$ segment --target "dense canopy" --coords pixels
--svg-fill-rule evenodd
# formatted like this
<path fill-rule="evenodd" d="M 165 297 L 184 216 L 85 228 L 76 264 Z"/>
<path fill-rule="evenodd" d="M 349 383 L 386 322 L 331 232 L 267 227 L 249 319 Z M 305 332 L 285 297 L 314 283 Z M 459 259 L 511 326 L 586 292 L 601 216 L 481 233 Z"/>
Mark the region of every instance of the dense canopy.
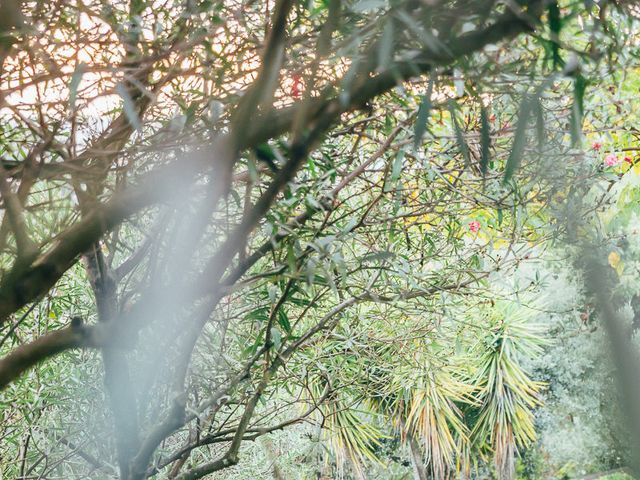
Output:
<path fill-rule="evenodd" d="M 6 0 L 0 8 L 0 477 L 25 479 L 372 478 L 567 478 L 620 467 L 639 473 L 635 445 L 640 433 L 635 332 L 639 322 L 637 209 L 640 192 L 637 95 L 640 88 L 637 7 L 633 2 L 579 0 L 264 0 Z"/>

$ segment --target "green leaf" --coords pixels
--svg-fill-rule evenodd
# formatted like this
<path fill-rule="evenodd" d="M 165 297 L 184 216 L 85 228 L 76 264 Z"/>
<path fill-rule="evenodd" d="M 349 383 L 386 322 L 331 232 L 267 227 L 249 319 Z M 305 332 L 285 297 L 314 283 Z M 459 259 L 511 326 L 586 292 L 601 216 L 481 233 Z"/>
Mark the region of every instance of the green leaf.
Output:
<path fill-rule="evenodd" d="M 254 161 L 250 158 L 247 163 L 248 171 L 251 182 L 255 183 L 258 181 L 259 177 L 257 167 Z"/>
<path fill-rule="evenodd" d="M 282 335 L 280 331 L 276 328 L 272 327 L 270 331 L 271 338 L 273 343 L 273 346 L 275 350 L 279 350 L 282 344 Z"/>
<path fill-rule="evenodd" d="M 378 50 L 378 68 L 381 70 L 385 69 L 390 64 L 393 59 L 394 38 L 393 25 L 392 21 L 387 21 L 382 34 Z"/>
<path fill-rule="evenodd" d="M 276 157 L 272 147 L 267 143 L 263 143 L 255 146 L 255 151 L 257 158 L 263 161 L 275 161 Z"/>
<path fill-rule="evenodd" d="M 341 84 L 341 91 L 339 97 L 340 104 L 344 106 L 348 105 L 351 97 L 351 89 L 354 81 L 358 73 L 360 66 L 360 60 L 358 56 L 354 55 L 351 59 L 351 65 L 346 73 L 343 77 Z"/>
<path fill-rule="evenodd" d="M 267 286 L 267 291 L 269 300 L 273 303 L 275 303 L 277 299 L 278 295 L 278 288 L 275 284 L 271 284 Z"/>
<path fill-rule="evenodd" d="M 255 310 L 254 310 L 245 316 L 245 319 L 250 320 L 265 321 L 268 319 L 268 315 L 269 307 L 261 307 Z"/>
<path fill-rule="evenodd" d="M 564 63 L 560 55 L 559 40 L 559 36 L 562 26 L 562 22 L 559 5 L 557 1 L 549 3 L 548 10 L 548 20 L 549 28 L 552 34 L 551 44 L 553 64 L 554 68 L 561 67 Z"/>
<path fill-rule="evenodd" d="M 290 243 L 287 247 L 287 264 L 290 272 L 296 272 L 297 268 L 296 265 L 297 261 L 295 253 L 292 245 Z"/>
<path fill-rule="evenodd" d="M 544 111 L 541 100 L 538 97 L 538 101 L 536 103 L 536 108 L 535 112 L 536 116 L 536 134 L 538 146 L 538 150 L 542 151 L 546 140 L 546 133 L 545 124 Z"/>
<path fill-rule="evenodd" d="M 234 202 L 236 206 L 236 207 L 241 208 L 242 206 L 242 200 L 238 192 L 234 189 L 230 189 L 229 193 Z"/>
<path fill-rule="evenodd" d="M 573 147 L 581 143 L 582 131 L 582 120 L 584 112 L 584 96 L 587 85 L 587 80 L 579 73 L 574 80 L 574 102 L 572 107 L 571 120 L 571 138 Z"/>
<path fill-rule="evenodd" d="M 370 253 L 366 255 L 362 258 L 362 262 L 368 262 L 383 261 L 395 257 L 395 253 L 388 251 L 380 251 L 378 252 Z"/>
<path fill-rule="evenodd" d="M 526 94 L 521 103 L 519 111 L 519 115 L 511 151 L 506 164 L 503 181 L 505 184 L 509 182 L 521 164 L 522 157 L 526 143 L 526 131 L 528 122 L 530 117 L 533 104 L 533 99 Z"/>
<path fill-rule="evenodd" d="M 490 128 L 488 113 L 485 107 L 481 105 L 481 155 L 480 168 L 483 175 L 486 175 L 488 168 L 490 157 L 490 149 L 491 145 Z"/>
<path fill-rule="evenodd" d="M 403 162 L 405 154 L 404 149 L 400 149 L 397 154 L 393 164 L 390 178 L 388 182 L 385 182 L 384 191 L 389 192 L 393 190 L 401 174 Z"/>
<path fill-rule="evenodd" d="M 279 324 L 287 334 L 291 334 L 291 327 L 290 322 L 285 310 L 281 307 L 278 311 L 277 319 Z"/>
<path fill-rule="evenodd" d="M 428 127 L 428 122 L 432 105 L 431 99 L 433 88 L 433 78 L 430 78 L 428 85 L 426 94 L 422 98 L 414 127 L 414 150 L 417 150 L 420 145 L 421 145 L 423 136 Z"/>
<path fill-rule="evenodd" d="M 87 65 L 84 63 L 79 63 L 76 68 L 72 76 L 70 83 L 70 90 L 69 103 L 72 109 L 76 108 L 75 107 L 75 103 L 77 96 L 78 89 L 81 82 L 83 76 L 87 69 Z"/>
<path fill-rule="evenodd" d="M 396 13 L 396 17 L 406 24 L 409 31 L 413 33 L 423 44 L 427 48 L 432 52 L 438 54 L 443 54 L 451 55 L 452 53 L 444 42 L 443 42 L 420 23 L 405 11 L 399 10 Z"/>
<path fill-rule="evenodd" d="M 202 1 L 198 6 L 198 11 L 202 13 L 207 12 L 211 9 L 213 5 L 213 1 L 211 0 L 202 0 Z"/>
<path fill-rule="evenodd" d="M 136 110 L 135 102 L 130 95 L 123 83 L 118 83 L 115 88 L 116 93 L 123 99 L 123 109 L 126 116 L 128 120 L 132 127 L 136 130 L 141 130 L 142 126 Z"/>
<path fill-rule="evenodd" d="M 456 97 L 460 97 L 464 96 L 465 92 L 465 87 L 464 78 L 462 73 L 459 69 L 454 69 L 453 78 L 455 91 L 456 93 Z"/>
<path fill-rule="evenodd" d="M 386 6 L 386 0 L 361 0 L 351 6 L 351 11 L 358 13 L 363 13 L 374 10 L 380 9 Z"/>
<path fill-rule="evenodd" d="M 392 179 L 397 181 L 400 177 L 400 173 L 401 174 L 404 157 L 404 150 L 401 149 L 398 153 L 394 162 L 392 169 Z"/>
<path fill-rule="evenodd" d="M 455 101 L 451 100 L 449 102 L 449 109 L 451 116 L 453 126 L 457 143 L 460 151 L 463 156 L 465 164 L 465 168 L 470 165 L 470 158 L 469 149 L 465 139 L 464 134 L 458 122 L 457 115 L 457 105 Z"/>

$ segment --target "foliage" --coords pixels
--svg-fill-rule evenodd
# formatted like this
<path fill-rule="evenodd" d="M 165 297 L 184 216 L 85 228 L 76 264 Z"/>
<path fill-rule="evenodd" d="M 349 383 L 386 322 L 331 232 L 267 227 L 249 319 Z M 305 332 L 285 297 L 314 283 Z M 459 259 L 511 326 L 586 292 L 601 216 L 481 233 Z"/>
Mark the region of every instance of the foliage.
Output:
<path fill-rule="evenodd" d="M 576 226 L 575 211 L 601 221 L 605 245 L 636 221 L 637 185 L 634 162 L 619 163 L 611 148 L 634 148 L 635 131 L 615 132 L 608 123 L 634 117 L 623 105 L 636 90 L 634 38 L 636 7 L 615 2 L 371 1 L 269 2 L 151 1 L 23 2 L 9 2 L 0 24 L 1 95 L 0 182 L 2 217 L 0 224 L 0 372 L 2 437 L 0 473 L 9 478 L 222 478 L 404 475 L 410 465 L 417 479 L 490 471 L 505 479 L 516 476 L 515 457 L 535 442 L 534 413 L 544 388 L 529 368 L 548 346 L 531 298 L 542 294 L 540 276 L 521 284 L 507 280 L 554 244 L 589 230 L 590 223 Z M 633 247 L 617 246 L 607 258 L 627 292 L 633 290 Z M 601 212 L 613 197 L 618 203 L 616 211 Z M 561 411 L 563 401 L 550 396 L 549 405 Z M 549 377 L 552 393 L 565 379 Z M 622 83 L 612 90 L 602 87 L 609 80 Z M 607 90 L 615 100 L 597 104 Z"/>

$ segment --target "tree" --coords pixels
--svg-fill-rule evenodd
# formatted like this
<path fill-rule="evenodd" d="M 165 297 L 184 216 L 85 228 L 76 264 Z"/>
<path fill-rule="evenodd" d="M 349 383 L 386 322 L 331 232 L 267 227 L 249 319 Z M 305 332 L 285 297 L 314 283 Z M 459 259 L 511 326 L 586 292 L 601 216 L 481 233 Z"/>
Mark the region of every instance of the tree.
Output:
<path fill-rule="evenodd" d="M 572 126 L 580 123 L 585 78 L 577 65 L 563 58 L 563 49 L 576 51 L 586 63 L 598 59 L 597 39 L 615 47 L 616 36 L 607 29 L 609 9 L 625 10 L 615 4 L 561 6 L 541 0 L 499 4 L 492 1 L 314 3 L 158 2 L 8 2 L 1 26 L 3 146 L 0 188 L 4 216 L 0 228 L 0 323 L 4 328 L 0 380 L 6 396 L 18 393 L 27 370 L 71 349 L 93 349 L 101 356 L 121 479 L 139 479 L 161 472 L 173 478 L 196 479 L 238 463 L 240 444 L 310 416 L 335 393 L 332 379 L 317 368 L 314 346 L 376 308 L 433 310 L 444 294 L 462 298 L 477 290 L 490 271 L 514 263 L 514 254 L 481 268 L 479 259 L 496 236 L 482 237 L 489 226 L 514 253 L 522 234 L 534 235 L 519 216 L 535 219 L 536 202 L 544 204 L 557 178 L 536 178 L 520 187 L 513 182 L 516 172 L 526 179 L 536 166 L 526 154 L 536 147 L 525 140 L 532 118 L 542 138 L 546 122 L 562 123 L 567 110 L 573 109 Z M 70 310 L 38 331 L 41 302 L 56 302 L 56 284 L 85 274 L 96 304 L 74 319 Z M 263 405 L 276 390 L 289 387 L 292 399 L 319 383 L 301 416 L 276 421 L 283 404 Z M 564 74 L 575 84 L 574 106 L 545 112 L 540 93 Z M 514 116 L 514 105 L 501 98 L 499 77 L 522 80 L 515 128 L 492 118 Z M 99 455 L 83 454 L 91 468 L 108 470 L 111 445 L 92 445 Z M 190 452 L 211 443 L 225 445 L 219 457 L 190 462 Z M 579 21 L 590 21 L 591 29 L 580 31 Z"/>

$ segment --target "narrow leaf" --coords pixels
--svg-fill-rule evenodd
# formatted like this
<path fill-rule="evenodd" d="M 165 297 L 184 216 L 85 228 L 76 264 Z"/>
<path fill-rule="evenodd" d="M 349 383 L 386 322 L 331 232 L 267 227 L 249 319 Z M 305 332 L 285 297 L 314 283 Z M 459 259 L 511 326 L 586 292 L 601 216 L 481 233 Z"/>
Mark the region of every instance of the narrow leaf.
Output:
<path fill-rule="evenodd" d="M 490 156 L 491 137 L 490 136 L 490 125 L 487 111 L 485 107 L 481 105 L 481 159 L 480 166 L 482 174 L 486 175 L 488 168 Z"/>
<path fill-rule="evenodd" d="M 391 21 L 387 21 L 384 28 L 378 50 L 378 68 L 381 70 L 385 69 L 391 62 L 393 58 L 394 37 L 393 24 Z"/>
<path fill-rule="evenodd" d="M 410 15 L 400 9 L 396 14 L 396 15 L 401 21 L 407 25 L 409 31 L 416 35 L 421 42 L 432 52 L 437 54 L 444 53 L 448 55 L 452 55 L 452 53 L 445 43 L 432 34 L 428 29 L 423 28 L 423 26 Z"/>
<path fill-rule="evenodd" d="M 504 175 L 503 183 L 508 183 L 521 164 L 522 157 L 526 143 L 526 130 L 532 108 L 532 100 L 529 96 L 525 96 L 520 106 L 519 115 L 512 148 L 506 164 Z"/>
<path fill-rule="evenodd" d="M 546 138 L 546 132 L 545 125 L 544 110 L 542 105 L 539 96 L 536 103 L 535 115 L 536 113 L 536 133 L 538 148 L 541 152 L 544 147 L 545 142 Z"/>
<path fill-rule="evenodd" d="M 277 319 L 279 324 L 287 334 L 291 334 L 291 327 L 289 319 L 284 309 L 280 308 L 278 311 Z"/>
<path fill-rule="evenodd" d="M 428 85 L 426 94 L 422 98 L 422 100 L 418 110 L 417 118 L 414 127 L 414 150 L 417 150 L 420 145 L 421 145 L 424 134 L 428 127 L 428 120 L 430 115 L 430 111 L 432 106 L 431 97 L 433 89 L 433 78 L 430 78 Z"/>
<path fill-rule="evenodd" d="M 563 65 L 563 61 L 560 55 L 559 42 L 559 36 L 562 25 L 560 10 L 557 0 L 549 4 L 548 9 L 548 22 L 552 37 L 551 42 L 553 65 L 555 69 Z"/>
<path fill-rule="evenodd" d="M 77 96 L 78 89 L 81 82 L 83 76 L 87 69 L 87 65 L 84 63 L 79 63 L 76 68 L 72 76 L 70 83 L 70 90 L 69 103 L 72 109 L 76 108 L 75 107 L 75 103 Z"/>
<path fill-rule="evenodd" d="M 465 168 L 470 165 L 470 158 L 468 146 L 465 139 L 464 134 L 458 122 L 456 110 L 457 105 L 452 99 L 449 103 L 449 110 L 450 112 L 454 130 L 457 143 L 465 162 Z"/>
<path fill-rule="evenodd" d="M 392 191 L 400 177 L 405 154 L 404 150 L 400 149 L 396 157 L 392 166 L 391 175 L 388 182 L 385 184 L 384 191 L 388 192 Z"/>
<path fill-rule="evenodd" d="M 582 129 L 582 121 L 584 110 L 584 96 L 587 85 L 586 79 L 580 74 L 578 74 L 575 79 L 574 84 L 574 102 L 572 107 L 571 122 L 570 129 L 571 127 L 571 138 L 573 147 L 581 143 Z"/>
<path fill-rule="evenodd" d="M 270 331 L 271 337 L 273 344 L 273 346 L 275 350 L 279 350 L 282 344 L 282 335 L 280 331 L 277 328 L 273 327 Z"/>
<path fill-rule="evenodd" d="M 259 177 L 257 167 L 253 159 L 250 158 L 247 163 L 248 170 L 249 176 L 251 182 L 255 183 L 258 181 Z"/>
<path fill-rule="evenodd" d="M 136 110 L 135 104 L 129 93 L 123 83 L 118 83 L 115 88 L 116 93 L 122 97 L 123 101 L 123 109 L 126 116 L 128 120 L 132 127 L 136 130 L 141 130 L 142 126 Z"/>

